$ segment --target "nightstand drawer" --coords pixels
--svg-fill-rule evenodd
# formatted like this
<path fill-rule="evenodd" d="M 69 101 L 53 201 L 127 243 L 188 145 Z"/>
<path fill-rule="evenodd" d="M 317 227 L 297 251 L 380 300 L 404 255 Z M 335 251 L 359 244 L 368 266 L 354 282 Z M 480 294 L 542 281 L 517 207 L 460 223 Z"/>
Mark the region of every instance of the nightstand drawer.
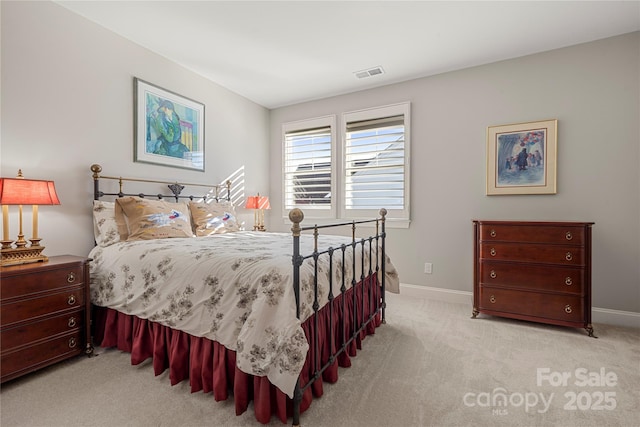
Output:
<path fill-rule="evenodd" d="M 5 300 L 17 297 L 40 293 L 70 286 L 77 286 L 83 284 L 83 265 L 79 264 L 51 270 L 28 274 L 28 270 L 24 270 L 24 274 L 17 274 L 10 277 L 3 278 L 1 283 L 2 299 Z"/>
<path fill-rule="evenodd" d="M 35 298 L 22 299 L 5 304 L 2 304 L 0 315 L 0 323 L 3 329 L 15 323 L 31 319 L 36 319 L 40 317 L 65 311 L 71 311 L 83 307 L 85 302 L 85 295 L 84 288 L 75 287 L 65 290 L 61 292 L 50 294 Z"/>
<path fill-rule="evenodd" d="M 480 260 L 480 279 L 482 284 L 488 286 L 502 286 L 532 290 L 542 290 L 555 292 L 570 293 L 582 295 L 584 292 L 584 269 L 578 268 L 570 268 L 555 266 L 547 266 L 494 262 Z"/>
<path fill-rule="evenodd" d="M 560 295 L 512 290 L 503 289 L 480 286 L 480 304 L 479 308 L 483 310 L 528 316 L 534 316 L 542 318 L 560 320 L 570 322 L 580 322 L 584 317 L 584 300 L 580 296 Z"/>
<path fill-rule="evenodd" d="M 24 323 L 14 327 L 3 329 L 0 338 L 0 345 L 2 352 L 6 352 L 18 347 L 27 346 L 34 342 L 50 338 L 50 337 L 75 331 L 79 329 L 83 325 L 84 315 L 84 310 L 80 309 L 72 312 L 34 322 Z"/>
<path fill-rule="evenodd" d="M 20 350 L 3 352 L 1 357 L 0 372 L 3 381 L 8 380 L 78 354 L 82 353 L 84 349 L 84 345 L 81 331 L 77 330 L 66 335 L 57 337 Z"/>
<path fill-rule="evenodd" d="M 497 260 L 540 263 L 548 263 L 573 266 L 581 266 L 585 264 L 584 249 L 580 247 L 563 246 L 559 245 L 529 244 L 497 243 L 482 243 L 480 246 L 480 258 L 486 260 Z"/>
<path fill-rule="evenodd" d="M 488 241 L 494 241 L 540 243 L 568 244 L 580 246 L 585 243 L 585 238 L 584 227 L 580 226 L 564 225 L 560 226 L 542 225 L 522 225 L 482 224 L 480 227 L 480 239 L 485 242 Z"/>

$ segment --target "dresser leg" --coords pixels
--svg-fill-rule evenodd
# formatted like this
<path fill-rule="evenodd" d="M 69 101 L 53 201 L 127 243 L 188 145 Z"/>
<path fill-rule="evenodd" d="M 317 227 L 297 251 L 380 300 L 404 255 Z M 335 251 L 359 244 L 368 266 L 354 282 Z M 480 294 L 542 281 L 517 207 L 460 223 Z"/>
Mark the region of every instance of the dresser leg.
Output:
<path fill-rule="evenodd" d="M 591 324 L 588 324 L 585 328 L 585 329 L 588 333 L 588 335 L 589 337 L 598 338 L 598 337 L 594 335 L 594 330 Z"/>
<path fill-rule="evenodd" d="M 472 317 L 470 318 L 476 318 L 479 313 L 479 311 L 474 307 L 472 313 Z"/>

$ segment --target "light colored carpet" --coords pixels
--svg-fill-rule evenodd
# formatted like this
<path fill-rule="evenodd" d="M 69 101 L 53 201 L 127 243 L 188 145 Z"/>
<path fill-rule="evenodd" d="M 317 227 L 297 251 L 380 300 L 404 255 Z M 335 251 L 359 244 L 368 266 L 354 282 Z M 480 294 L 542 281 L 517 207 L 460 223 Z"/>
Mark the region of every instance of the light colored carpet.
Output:
<path fill-rule="evenodd" d="M 301 417 L 304 426 L 550 426 L 640 426 L 640 330 L 595 324 L 597 339 L 589 338 L 583 330 L 564 328 L 483 316 L 471 320 L 471 306 L 388 294 L 387 323 L 366 339 L 351 368 L 341 369 L 338 383 L 325 386 L 325 392 Z M 171 387 L 166 373 L 155 378 L 149 361 L 135 367 L 130 365 L 128 353 L 98 348 L 99 357 L 78 357 L 3 385 L 0 394 L 0 419 L 2 427 L 29 426 L 258 426 L 252 411 L 236 417 L 232 401 L 215 402 L 211 394 L 190 393 L 187 381 Z M 569 376 L 564 384 L 549 383 L 562 375 Z M 506 397 L 506 405 L 499 406 L 501 393 Z M 270 425 L 284 425 L 273 417 Z M 582 385 L 584 375 L 591 381 Z M 544 379 L 538 372 L 549 373 Z"/>

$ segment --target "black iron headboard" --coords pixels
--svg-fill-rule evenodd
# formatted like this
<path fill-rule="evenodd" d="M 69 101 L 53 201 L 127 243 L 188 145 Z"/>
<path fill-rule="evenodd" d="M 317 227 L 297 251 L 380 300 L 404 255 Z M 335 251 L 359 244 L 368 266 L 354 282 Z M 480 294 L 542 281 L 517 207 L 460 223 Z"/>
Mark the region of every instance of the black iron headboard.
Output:
<path fill-rule="evenodd" d="M 228 180 L 224 185 L 182 183 L 175 181 L 168 181 L 117 177 L 100 175 L 102 168 L 99 164 L 93 164 L 90 169 L 93 173 L 94 187 L 94 200 L 98 200 L 105 196 L 123 197 L 126 196 L 149 197 L 154 197 L 159 199 L 170 198 L 174 198 L 177 203 L 181 199 L 187 199 L 191 200 L 198 199 L 219 201 L 224 200 L 231 201 L 231 186 L 232 182 Z M 125 182 L 136 182 L 166 184 L 172 194 L 125 193 L 123 189 Z M 105 192 L 100 189 L 100 180 L 115 180 L 119 182 L 119 192 Z M 205 187 L 209 190 L 203 195 L 196 196 L 192 195 L 181 195 L 182 190 L 187 186 L 192 187 Z"/>

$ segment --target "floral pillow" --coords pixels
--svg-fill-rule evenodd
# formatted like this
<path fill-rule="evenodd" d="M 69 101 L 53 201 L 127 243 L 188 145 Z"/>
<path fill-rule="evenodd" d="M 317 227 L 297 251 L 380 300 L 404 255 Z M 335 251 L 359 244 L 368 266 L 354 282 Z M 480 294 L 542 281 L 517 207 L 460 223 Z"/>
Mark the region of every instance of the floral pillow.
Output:
<path fill-rule="evenodd" d="M 115 216 L 121 240 L 131 241 L 181 237 L 194 237 L 188 207 L 185 202 L 177 203 L 170 203 L 163 200 L 149 200 L 142 198 L 129 196 L 116 199 Z"/>
<path fill-rule="evenodd" d="M 196 236 L 205 236 L 213 234 L 218 234 L 232 232 L 240 231 L 240 225 L 238 222 L 233 204 L 230 202 L 217 202 L 207 203 L 190 201 L 189 206 L 195 229 Z"/>
<path fill-rule="evenodd" d="M 96 244 L 100 246 L 107 246 L 120 241 L 120 236 L 116 222 L 115 215 L 115 203 L 97 200 L 94 200 L 93 205 L 94 234 Z"/>

